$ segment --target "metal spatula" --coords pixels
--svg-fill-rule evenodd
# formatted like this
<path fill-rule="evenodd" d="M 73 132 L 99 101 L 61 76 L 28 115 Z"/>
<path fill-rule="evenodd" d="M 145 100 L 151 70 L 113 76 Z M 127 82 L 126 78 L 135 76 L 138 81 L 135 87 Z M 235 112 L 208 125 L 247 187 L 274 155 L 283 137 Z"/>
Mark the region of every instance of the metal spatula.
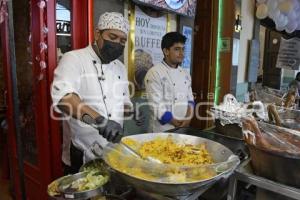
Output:
<path fill-rule="evenodd" d="M 148 161 L 157 163 L 161 164 L 162 162 L 159 160 L 149 156 L 145 158 L 144 158 L 135 150 L 126 144 L 122 142 L 122 139 L 119 144 L 121 145 L 132 154 L 137 157 L 141 159 L 143 159 L 148 160 Z M 96 128 L 94 124 L 95 124 L 95 120 L 90 116 L 89 115 L 85 115 L 82 119 L 82 121 L 86 123 L 87 124 L 91 125 L 92 127 Z"/>

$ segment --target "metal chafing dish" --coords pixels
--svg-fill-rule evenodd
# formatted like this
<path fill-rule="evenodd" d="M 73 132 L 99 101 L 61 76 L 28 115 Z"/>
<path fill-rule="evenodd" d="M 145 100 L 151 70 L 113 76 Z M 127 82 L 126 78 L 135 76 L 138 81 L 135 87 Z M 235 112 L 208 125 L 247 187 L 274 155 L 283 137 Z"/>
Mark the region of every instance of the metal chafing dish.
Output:
<path fill-rule="evenodd" d="M 68 176 L 61 180 L 59 184 L 59 189 L 61 192 L 62 196 L 66 199 L 86 199 L 97 196 L 97 195 L 101 195 L 104 191 L 102 186 L 96 188 L 91 190 L 87 190 L 79 192 L 65 188 L 73 182 L 85 177 L 89 173 L 87 172 L 81 172 L 70 176 Z"/>
<path fill-rule="evenodd" d="M 97 164 L 98 160 L 91 162 L 81 167 L 81 172 L 71 175 L 64 176 L 52 182 L 48 187 L 48 194 L 50 198 L 51 199 L 56 200 L 67 199 L 74 199 L 78 200 L 87 199 L 98 196 L 101 196 L 105 194 L 104 191 L 104 186 L 107 182 L 109 178 L 109 173 L 107 169 L 103 166 L 99 166 L 99 171 L 92 172 L 93 173 L 101 175 L 106 176 L 106 182 L 105 182 L 97 187 L 94 188 L 81 191 L 77 191 L 77 190 L 72 188 L 71 185 L 75 182 L 73 181 L 78 181 L 83 178 L 86 178 L 90 172 L 91 174 L 91 169 L 84 170 L 86 169 L 84 168 L 89 166 L 87 165 L 94 164 L 92 165 Z"/>
<path fill-rule="evenodd" d="M 279 110 L 279 118 L 280 116 L 282 126 L 286 128 L 290 128 L 291 129 L 300 131 L 300 112 L 299 110 L 289 109 L 282 109 L 284 110 Z"/>
<path fill-rule="evenodd" d="M 113 148 L 105 148 L 104 151 L 103 157 L 107 164 L 121 177 L 127 182 L 132 185 L 137 189 L 151 193 L 174 197 L 174 196 L 178 196 L 189 195 L 196 192 L 200 195 L 202 191 L 203 193 L 211 185 L 222 178 L 229 176 L 239 163 L 238 157 L 234 155 L 232 151 L 223 145 L 208 139 L 203 138 L 189 135 L 178 134 L 172 133 L 150 133 L 146 134 L 142 134 L 129 136 L 123 138 L 128 138 L 133 139 L 140 142 L 144 142 L 152 140 L 157 137 L 165 138 L 171 135 L 175 141 L 183 141 L 187 144 L 197 145 L 200 144 L 205 143 L 208 151 L 212 156 L 215 162 L 219 164 L 216 169 L 220 170 L 218 174 L 211 178 L 205 180 L 201 180 L 189 182 L 179 183 L 174 182 L 170 183 L 163 182 L 159 180 L 156 181 L 148 180 L 127 174 L 113 167 L 109 161 L 108 156 Z M 125 155 L 129 153 L 123 149 Z M 164 168 L 164 164 L 156 164 L 156 165 L 160 165 Z M 229 158 L 233 158 L 232 161 L 228 162 Z M 226 166 L 224 169 L 220 169 L 223 167 Z M 122 159 L 119 160 L 122 162 Z"/>

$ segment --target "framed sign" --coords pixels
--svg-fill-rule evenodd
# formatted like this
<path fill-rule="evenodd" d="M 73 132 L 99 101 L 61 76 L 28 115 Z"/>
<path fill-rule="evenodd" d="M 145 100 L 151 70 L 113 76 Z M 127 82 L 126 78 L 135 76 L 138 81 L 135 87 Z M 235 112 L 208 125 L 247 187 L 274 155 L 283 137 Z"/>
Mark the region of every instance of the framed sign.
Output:
<path fill-rule="evenodd" d="M 227 37 L 225 38 L 221 38 L 221 41 L 219 45 L 220 52 L 230 52 L 231 48 L 230 46 L 231 44 L 231 38 L 227 38 Z"/>

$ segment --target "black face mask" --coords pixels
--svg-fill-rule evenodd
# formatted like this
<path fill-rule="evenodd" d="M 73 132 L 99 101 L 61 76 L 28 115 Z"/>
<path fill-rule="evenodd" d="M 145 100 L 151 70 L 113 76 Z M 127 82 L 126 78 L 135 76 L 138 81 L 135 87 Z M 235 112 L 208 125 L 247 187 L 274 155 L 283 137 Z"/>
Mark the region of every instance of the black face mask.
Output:
<path fill-rule="evenodd" d="M 106 40 L 103 39 L 103 46 L 100 52 L 100 57 L 103 64 L 107 64 L 114 60 L 118 58 L 122 55 L 124 50 L 124 46 L 119 43 L 114 42 Z"/>

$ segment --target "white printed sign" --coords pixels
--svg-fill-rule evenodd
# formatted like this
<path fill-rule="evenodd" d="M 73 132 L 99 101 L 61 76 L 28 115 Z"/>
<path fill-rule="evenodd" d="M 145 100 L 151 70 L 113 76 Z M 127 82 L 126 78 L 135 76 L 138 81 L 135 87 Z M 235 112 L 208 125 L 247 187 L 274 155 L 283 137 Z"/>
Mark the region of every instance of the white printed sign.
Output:
<path fill-rule="evenodd" d="M 279 68 L 283 68 L 293 70 L 299 70 L 300 58 L 300 39 L 298 38 L 294 38 L 286 40 L 287 39 L 281 38 L 281 41 L 279 51 L 278 53 L 276 67 Z"/>
<path fill-rule="evenodd" d="M 141 49 L 150 54 L 152 58 L 154 64 L 161 62 L 163 58 L 163 54 L 161 48 L 161 43 L 162 37 L 166 34 L 167 30 L 167 19 L 166 15 L 161 16 L 156 18 L 149 16 L 143 12 L 140 8 L 136 6 L 136 12 L 135 19 L 136 17 L 135 34 L 135 48 L 136 50 Z"/>

